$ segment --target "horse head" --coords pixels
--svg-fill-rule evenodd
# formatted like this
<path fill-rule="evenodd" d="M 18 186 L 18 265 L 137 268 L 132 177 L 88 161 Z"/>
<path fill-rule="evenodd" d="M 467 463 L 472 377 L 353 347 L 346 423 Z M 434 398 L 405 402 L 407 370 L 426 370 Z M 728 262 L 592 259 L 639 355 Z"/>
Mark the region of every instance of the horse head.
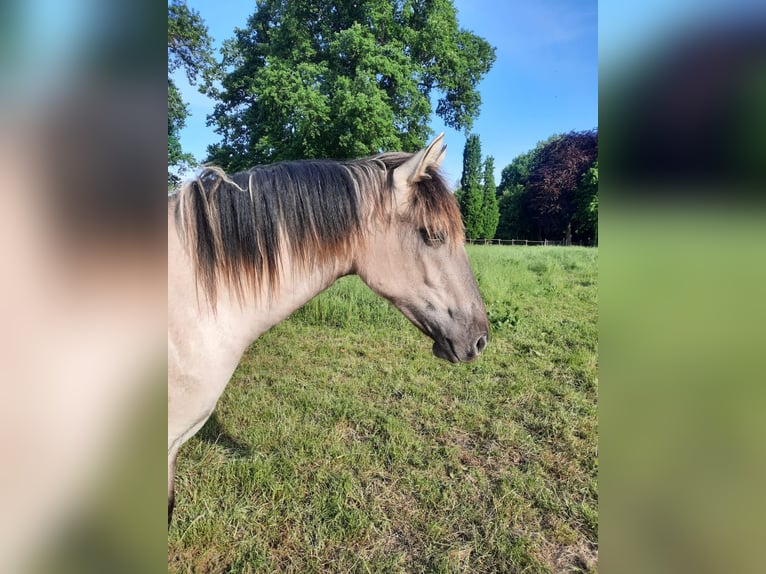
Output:
<path fill-rule="evenodd" d="M 371 229 L 364 246 L 355 261 L 355 271 L 372 290 L 390 301 L 420 330 L 434 340 L 433 351 L 435 356 L 453 362 L 466 362 L 474 360 L 488 343 L 489 329 L 485 308 L 464 247 L 464 231 L 458 204 L 438 171 L 447 149 L 442 144 L 443 133 L 418 153 L 381 158 L 390 167 L 387 179 L 391 194 L 391 211 L 385 220 Z"/>

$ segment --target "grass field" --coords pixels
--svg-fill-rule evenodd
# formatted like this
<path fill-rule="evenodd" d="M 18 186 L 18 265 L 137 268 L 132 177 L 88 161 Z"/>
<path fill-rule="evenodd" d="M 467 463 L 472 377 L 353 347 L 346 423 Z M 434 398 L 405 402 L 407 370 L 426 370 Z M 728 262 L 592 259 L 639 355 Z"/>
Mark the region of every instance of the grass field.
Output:
<path fill-rule="evenodd" d="M 597 250 L 589 248 L 469 246 L 468 250 L 490 317 L 492 332 L 489 347 L 475 363 L 457 366 L 432 357 L 431 343 L 388 304 L 374 296 L 356 277 L 346 278 L 254 343 L 246 354 L 209 422 L 180 452 L 176 479 L 177 503 L 168 544 L 168 572 L 595 572 L 598 552 L 597 339 Z"/>

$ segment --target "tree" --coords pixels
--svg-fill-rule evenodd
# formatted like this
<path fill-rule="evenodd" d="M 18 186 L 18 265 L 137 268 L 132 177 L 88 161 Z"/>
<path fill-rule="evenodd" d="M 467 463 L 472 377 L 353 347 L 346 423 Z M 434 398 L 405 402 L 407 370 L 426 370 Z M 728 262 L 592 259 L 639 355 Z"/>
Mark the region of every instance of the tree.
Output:
<path fill-rule="evenodd" d="M 244 28 L 235 30 L 235 37 L 224 44 L 224 64 L 229 70 L 215 96 L 218 102 L 209 120 L 223 140 L 208 149 L 211 159 L 228 169 L 241 169 L 255 164 L 286 159 L 322 157 L 349 158 L 395 149 L 414 151 L 423 146 L 431 133 L 428 123 L 432 112 L 431 97 L 438 93 L 436 112 L 452 128 L 469 130 L 482 102 L 476 86 L 495 61 L 495 50 L 485 40 L 459 27 L 452 0 L 360 0 L 340 3 L 323 0 L 262 0 Z"/>
<path fill-rule="evenodd" d="M 460 178 L 453 183 L 452 188 L 453 190 L 454 188 L 454 195 L 456 202 L 457 200 L 458 205 L 462 205 L 462 191 L 460 185 Z"/>
<path fill-rule="evenodd" d="M 185 125 L 185 121 L 189 114 L 187 106 L 183 101 L 180 93 L 172 80 L 168 77 L 168 186 L 173 187 L 179 183 L 179 178 L 175 173 L 171 173 L 170 168 L 174 168 L 181 173 L 196 161 L 193 155 L 183 151 L 179 138 L 180 131 Z"/>
<path fill-rule="evenodd" d="M 460 207 L 464 222 L 466 237 L 470 239 L 476 239 L 482 237 L 484 232 L 483 207 L 484 201 L 481 183 L 481 146 L 479 136 L 471 133 L 467 139 L 464 149 L 460 194 Z"/>
<path fill-rule="evenodd" d="M 494 156 L 488 156 L 484 163 L 482 214 L 483 223 L 482 236 L 486 239 L 493 239 L 495 235 L 499 220 L 499 210 L 494 177 Z"/>
<path fill-rule="evenodd" d="M 535 164 L 537 156 L 542 148 L 561 137 L 561 134 L 554 134 L 546 140 L 538 142 L 533 149 L 518 156 L 502 170 L 500 183 L 497 190 L 500 215 L 496 236 L 503 239 L 533 238 L 537 232 L 533 223 L 533 219 L 526 202 L 526 195 L 530 171 Z"/>
<path fill-rule="evenodd" d="M 596 161 L 598 153 L 598 136 L 596 130 L 579 132 L 571 132 L 544 146 L 539 151 L 529 175 L 525 203 L 531 214 L 538 230 L 538 235 L 542 238 L 563 237 L 566 244 L 571 242 L 573 221 L 576 210 L 575 191 L 582 179 L 583 175 Z"/>
<path fill-rule="evenodd" d="M 184 152 L 179 140 L 180 131 L 185 125 L 186 118 L 190 116 L 187 104 L 182 100 L 181 95 L 170 75 L 178 69 L 183 68 L 190 83 L 196 85 L 201 77 L 200 90 L 204 92 L 210 89 L 216 68 L 212 54 L 211 40 L 207 28 L 198 12 L 189 8 L 183 0 L 174 0 L 168 7 L 168 167 L 182 172 L 196 162 L 192 154 Z M 168 169 L 168 185 L 172 186 L 178 183 L 179 177 Z"/>
<path fill-rule="evenodd" d="M 598 160 L 596 160 L 590 168 L 584 173 L 578 186 L 575 191 L 575 211 L 573 217 L 573 229 L 574 235 L 579 237 L 581 241 L 592 244 L 598 244 Z"/>

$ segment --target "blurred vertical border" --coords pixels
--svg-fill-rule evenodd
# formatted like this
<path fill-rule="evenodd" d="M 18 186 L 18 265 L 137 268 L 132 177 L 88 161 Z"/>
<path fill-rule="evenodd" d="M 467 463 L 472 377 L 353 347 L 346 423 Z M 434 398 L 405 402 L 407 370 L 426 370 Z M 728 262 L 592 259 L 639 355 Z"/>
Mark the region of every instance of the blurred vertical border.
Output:
<path fill-rule="evenodd" d="M 766 462 L 766 389 L 763 360 L 766 335 L 766 27 L 766 4 L 751 2 L 615 2 L 599 2 L 601 212 L 600 217 L 600 569 L 605 572 L 761 572 L 763 568 Z"/>
<path fill-rule="evenodd" d="M 0 572 L 163 572 L 166 523 L 163 510 L 164 458 L 161 447 L 166 430 L 165 338 L 166 292 L 166 77 L 166 17 L 162 5 L 144 0 L 8 0 L 0 3 L 0 276 L 0 482 Z"/>

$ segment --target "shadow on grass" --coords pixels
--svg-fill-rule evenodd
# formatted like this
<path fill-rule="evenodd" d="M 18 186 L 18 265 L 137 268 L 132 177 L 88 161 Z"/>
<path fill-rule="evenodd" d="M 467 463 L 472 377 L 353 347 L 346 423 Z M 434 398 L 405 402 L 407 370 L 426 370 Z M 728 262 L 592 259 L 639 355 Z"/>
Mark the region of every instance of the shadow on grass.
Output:
<path fill-rule="evenodd" d="M 229 435 L 221 424 L 216 412 L 214 411 L 197 435 L 200 440 L 221 447 L 227 451 L 227 455 L 233 458 L 245 458 L 251 456 L 251 448 L 246 444 Z"/>

